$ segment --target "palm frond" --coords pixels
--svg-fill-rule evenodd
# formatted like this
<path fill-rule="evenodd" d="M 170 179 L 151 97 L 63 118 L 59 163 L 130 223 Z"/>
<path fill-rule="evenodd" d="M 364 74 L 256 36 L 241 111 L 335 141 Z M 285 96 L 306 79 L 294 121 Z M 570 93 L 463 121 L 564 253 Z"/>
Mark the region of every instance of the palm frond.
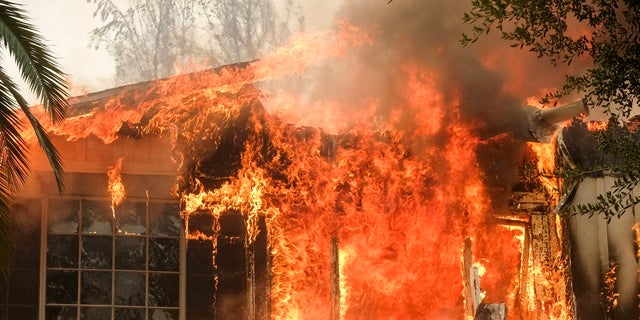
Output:
<path fill-rule="evenodd" d="M 26 100 L 20 93 L 15 84 L 0 67 L 0 91 L 4 91 L 0 97 L 4 101 L 13 101 L 24 113 L 29 121 L 41 147 L 46 155 L 53 170 L 59 192 L 62 193 L 64 186 L 62 161 L 57 150 L 49 138 L 47 132 L 37 119 L 32 113 Z M 24 174 L 16 175 L 21 178 L 20 182 L 24 182 L 28 165 L 25 159 L 20 159 L 19 156 L 24 157 L 24 152 L 21 154 L 15 154 L 15 160 L 21 160 L 24 165 Z M 24 145 L 24 141 L 20 134 L 16 135 L 10 131 L 10 139 L 6 139 Z M 2 125 L 0 122 L 0 132 L 2 129 Z M 9 127 L 14 129 L 15 125 Z"/>
<path fill-rule="evenodd" d="M 0 67 L 0 196 L 7 196 L 18 189 L 25 181 L 28 173 L 29 167 L 27 160 L 27 146 L 21 134 L 23 125 L 17 114 L 19 107 L 12 91 L 15 90 L 10 87 L 15 85 L 9 79 L 3 68 Z"/>
<path fill-rule="evenodd" d="M 12 212 L 10 205 L 12 199 L 4 195 L 0 194 L 0 271 L 0 279 L 7 279 L 8 275 L 7 272 L 7 268 L 14 259 L 15 255 L 15 242 L 14 238 L 15 230 L 15 226 L 12 222 L 11 216 Z"/>
<path fill-rule="evenodd" d="M 68 92 L 65 76 L 34 26 L 28 22 L 24 11 L 17 4 L 4 0 L 0 0 L 0 39 L 15 60 L 22 76 L 26 81 L 31 89 L 39 98 L 53 122 L 64 120 L 68 104 L 66 100 Z"/>
<path fill-rule="evenodd" d="M 53 170 L 60 193 L 64 188 L 63 171 L 60 156 L 47 135 L 46 131 L 32 113 L 26 100 L 20 93 L 15 83 L 0 64 L 0 268 L 4 274 L 12 259 L 14 250 L 13 237 L 15 230 L 11 219 L 13 195 L 26 181 L 29 171 L 27 152 L 28 147 L 22 134 L 25 128 L 17 113 L 21 109 L 28 119 L 41 147 L 48 158 Z M 67 93 L 67 86 L 65 75 L 55 62 L 53 57 L 46 47 L 42 38 L 27 20 L 23 10 L 16 3 L 0 0 L 0 47 L 4 47 L 14 59 L 23 78 L 42 103 L 44 108 L 54 123 L 64 119 L 68 105 L 66 101 Z"/>
<path fill-rule="evenodd" d="M 0 268 L 2 271 L 2 276 L 6 279 L 7 276 L 6 271 L 14 256 L 14 251 L 13 242 L 15 231 L 11 218 L 11 211 L 12 195 L 22 184 L 26 179 L 29 167 L 28 166 L 26 153 L 27 147 L 21 134 L 23 126 L 17 114 L 18 107 L 10 89 L 6 87 L 3 81 L 0 81 Z M 0 79 L 8 77 L 2 68 L 0 68 Z"/>

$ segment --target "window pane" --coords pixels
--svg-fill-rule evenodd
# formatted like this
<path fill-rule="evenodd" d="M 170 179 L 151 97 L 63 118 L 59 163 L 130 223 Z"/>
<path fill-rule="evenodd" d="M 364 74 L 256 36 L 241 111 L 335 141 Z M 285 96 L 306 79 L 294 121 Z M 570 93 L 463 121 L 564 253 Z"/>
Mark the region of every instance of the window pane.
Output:
<path fill-rule="evenodd" d="M 100 201 L 82 200 L 82 232 L 85 234 L 113 234 L 112 226 L 113 214 L 109 203 L 105 201 Z"/>
<path fill-rule="evenodd" d="M 179 314 L 178 310 L 154 309 L 150 309 L 149 312 L 149 320 L 178 320 L 179 318 Z"/>
<path fill-rule="evenodd" d="M 111 272 L 82 271 L 81 294 L 81 302 L 84 304 L 111 304 Z"/>
<path fill-rule="evenodd" d="M 177 274 L 149 273 L 149 305 L 154 306 L 161 306 L 176 307 L 178 306 L 179 286 L 179 275 Z"/>
<path fill-rule="evenodd" d="M 48 230 L 49 234 L 77 234 L 79 225 L 78 221 L 79 205 L 79 200 L 59 200 L 51 199 L 49 201 Z"/>
<path fill-rule="evenodd" d="M 146 247 L 146 240 L 142 237 L 130 237 L 116 237 L 116 256 L 115 267 L 116 269 L 137 270 L 144 270 L 146 261 L 145 257 Z"/>
<path fill-rule="evenodd" d="M 46 299 L 47 303 L 77 303 L 77 292 L 78 280 L 76 271 L 59 271 L 53 270 L 47 272 Z"/>
<path fill-rule="evenodd" d="M 145 296 L 145 273 L 135 272 L 115 272 L 115 304 L 120 305 L 142 306 L 145 302 L 144 298 Z"/>
<path fill-rule="evenodd" d="M 11 270 L 9 277 L 9 304 L 24 304 L 37 305 L 39 296 L 39 269 L 22 270 L 18 269 L 19 270 Z"/>
<path fill-rule="evenodd" d="M 49 235 L 47 239 L 47 267 L 52 268 L 77 268 L 78 264 L 78 236 L 53 235 Z"/>
<path fill-rule="evenodd" d="M 150 205 L 150 220 L 151 234 L 159 236 L 179 236 L 180 230 L 180 225 L 179 208 L 178 204 L 172 203 L 156 203 Z"/>
<path fill-rule="evenodd" d="M 77 320 L 77 307 L 61 306 L 48 306 L 46 309 L 46 320 Z"/>
<path fill-rule="evenodd" d="M 142 235 L 146 234 L 146 203 L 142 202 L 126 202 L 116 209 L 116 222 L 117 232 L 120 234 L 125 234 Z"/>
<path fill-rule="evenodd" d="M 96 269 L 111 269 L 112 265 L 112 236 L 85 236 L 82 238 L 81 261 L 81 265 L 83 268 Z"/>
<path fill-rule="evenodd" d="M 118 320 L 144 320 L 144 317 L 145 309 L 137 308 L 116 308 L 115 311 L 115 319 Z"/>
<path fill-rule="evenodd" d="M 101 307 L 82 307 L 80 310 L 80 319 L 85 320 L 111 320 L 111 308 Z"/>
<path fill-rule="evenodd" d="M 171 239 L 157 238 L 155 239 L 149 239 L 149 269 L 155 271 L 179 271 L 179 239 Z"/>

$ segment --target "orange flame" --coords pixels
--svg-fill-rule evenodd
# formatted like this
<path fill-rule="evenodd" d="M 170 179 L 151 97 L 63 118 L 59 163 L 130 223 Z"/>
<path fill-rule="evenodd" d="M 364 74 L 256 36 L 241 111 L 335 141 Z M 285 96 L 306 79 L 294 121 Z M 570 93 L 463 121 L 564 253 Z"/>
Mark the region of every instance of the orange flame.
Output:
<path fill-rule="evenodd" d="M 240 171 L 214 190 L 205 190 L 199 182 L 195 191 L 182 195 L 186 215 L 202 209 L 218 217 L 231 209 L 244 214 L 248 242 L 255 238 L 257 217 L 261 215 L 266 218 L 272 261 L 271 280 L 272 317 L 280 319 L 313 319 L 329 317 L 329 283 L 318 279 L 330 279 L 330 244 L 336 232 L 340 240 L 340 313 L 345 318 L 356 318 L 363 315 L 374 317 L 403 317 L 438 316 L 460 312 L 462 284 L 457 257 L 459 244 L 471 234 L 480 240 L 504 236 L 502 243 L 505 249 L 510 246 L 511 236 L 494 230 L 489 237 L 485 224 L 489 210 L 487 196 L 474 160 L 474 147 L 480 141 L 469 133 L 464 123 L 441 124 L 441 130 L 446 130 L 451 138 L 445 145 L 435 146 L 428 143 L 440 130 L 406 133 L 390 131 L 376 132 L 366 125 L 334 137 L 317 130 L 298 132 L 276 121 L 256 122 L 250 132 L 260 132 L 245 142 Z M 487 272 L 483 279 L 485 286 L 499 295 L 511 286 L 509 277 L 497 271 L 514 262 L 505 263 L 502 253 L 495 252 L 487 239 L 477 245 L 478 255 L 487 261 Z M 457 104 L 446 105 L 426 92 L 436 93 L 427 80 L 415 83 L 425 92 L 421 99 L 430 110 L 415 109 L 408 111 L 419 119 L 432 120 L 420 113 L 445 114 L 444 108 L 457 108 Z M 262 134 L 268 135 L 277 156 L 260 165 L 255 160 L 266 161 L 260 153 L 264 148 Z M 410 138 L 414 140 L 421 138 L 426 140 L 411 145 L 419 154 L 408 156 L 409 149 L 401 141 Z M 329 140 L 333 148 L 328 155 L 320 155 Z M 275 170 L 284 176 L 277 181 L 267 170 Z M 237 109 L 228 115 L 237 118 L 242 111 Z M 287 159 L 286 167 L 282 169 L 281 159 Z M 407 94 L 415 95 L 415 90 L 408 89 Z M 393 130 L 393 123 L 385 127 Z"/>
<path fill-rule="evenodd" d="M 350 247 L 340 248 L 339 259 L 339 271 L 340 277 L 339 281 L 340 287 L 340 318 L 344 318 L 347 312 L 349 297 L 351 288 L 345 274 L 345 267 L 353 262 L 356 257 L 356 252 Z"/>
<path fill-rule="evenodd" d="M 617 274 L 617 264 L 613 262 L 610 262 L 609 270 L 603 275 L 603 293 L 606 298 L 607 303 L 607 311 L 611 311 L 617 306 L 618 302 L 619 294 L 616 290 Z"/>
<path fill-rule="evenodd" d="M 606 130 L 608 123 L 605 121 L 590 121 L 586 123 L 587 129 L 590 131 L 599 131 Z"/>
<path fill-rule="evenodd" d="M 636 255 L 639 259 L 640 257 L 640 225 L 637 223 L 633 225 L 632 229 L 634 232 L 637 246 L 637 251 Z"/>
<path fill-rule="evenodd" d="M 557 194 L 559 191 L 559 183 L 554 175 L 555 171 L 555 153 L 556 147 L 555 143 L 556 139 L 552 139 L 552 143 L 539 143 L 529 142 L 527 143 L 529 147 L 538 158 L 537 165 L 537 171 L 538 169 L 540 183 L 544 186 L 548 193 L 553 194 Z"/>
<path fill-rule="evenodd" d="M 121 175 L 121 167 L 123 158 L 119 158 L 116 163 L 116 165 L 108 170 L 108 192 L 112 198 L 111 205 L 112 209 L 114 209 L 121 204 L 125 197 L 125 187 L 122 182 Z"/>

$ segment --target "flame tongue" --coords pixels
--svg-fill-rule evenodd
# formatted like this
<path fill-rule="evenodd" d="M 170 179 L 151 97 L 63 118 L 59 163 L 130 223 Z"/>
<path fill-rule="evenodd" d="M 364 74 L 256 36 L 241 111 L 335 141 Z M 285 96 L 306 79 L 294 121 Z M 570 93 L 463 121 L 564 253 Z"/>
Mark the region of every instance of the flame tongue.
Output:
<path fill-rule="evenodd" d="M 124 185 L 121 178 L 121 170 L 122 162 L 123 158 L 119 158 L 116 163 L 116 165 L 108 170 L 108 192 L 111 197 L 111 206 L 113 210 L 122 203 L 124 199 L 126 194 Z"/>

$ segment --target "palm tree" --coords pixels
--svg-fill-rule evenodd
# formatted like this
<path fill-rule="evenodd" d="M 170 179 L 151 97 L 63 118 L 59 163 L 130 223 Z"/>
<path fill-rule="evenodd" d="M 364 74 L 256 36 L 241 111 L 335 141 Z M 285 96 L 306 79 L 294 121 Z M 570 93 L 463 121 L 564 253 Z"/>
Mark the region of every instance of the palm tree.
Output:
<path fill-rule="evenodd" d="M 14 194 L 24 183 L 30 170 L 27 156 L 28 146 L 21 134 L 24 128 L 19 112 L 23 113 L 49 161 L 55 176 L 59 192 L 64 189 L 62 164 L 59 154 L 48 137 L 46 131 L 31 111 L 28 102 L 20 92 L 16 83 L 7 73 L 3 62 L 0 66 L 0 267 L 5 271 L 12 257 L 12 248 L 13 230 L 11 220 L 11 202 Z M 4 0 L 0 0 L 0 57 L 8 52 L 15 62 L 22 78 L 40 101 L 47 114 L 54 123 L 62 121 L 66 116 L 68 88 L 65 76 L 44 42 L 43 38 L 29 21 L 24 10 L 17 4 Z"/>

